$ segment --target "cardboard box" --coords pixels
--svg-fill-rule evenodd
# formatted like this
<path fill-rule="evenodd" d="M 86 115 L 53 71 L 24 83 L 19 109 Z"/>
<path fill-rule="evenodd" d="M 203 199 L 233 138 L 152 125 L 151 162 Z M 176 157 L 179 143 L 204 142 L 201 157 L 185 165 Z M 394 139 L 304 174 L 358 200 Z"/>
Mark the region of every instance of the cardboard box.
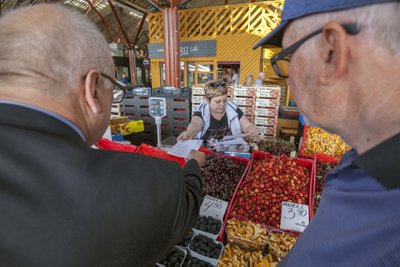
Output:
<path fill-rule="evenodd" d="M 276 126 L 277 124 L 277 117 L 264 117 L 256 116 L 254 120 L 254 122 L 256 125 L 265 126 Z"/>
<path fill-rule="evenodd" d="M 269 98 L 262 99 L 258 98 L 256 101 L 256 107 L 278 107 L 279 105 L 279 99 L 271 98 L 273 99 L 267 99 Z"/>
<path fill-rule="evenodd" d="M 267 108 L 257 107 L 254 112 L 255 115 L 258 116 L 273 117 L 277 117 L 279 114 L 279 112 L 277 108 Z"/>

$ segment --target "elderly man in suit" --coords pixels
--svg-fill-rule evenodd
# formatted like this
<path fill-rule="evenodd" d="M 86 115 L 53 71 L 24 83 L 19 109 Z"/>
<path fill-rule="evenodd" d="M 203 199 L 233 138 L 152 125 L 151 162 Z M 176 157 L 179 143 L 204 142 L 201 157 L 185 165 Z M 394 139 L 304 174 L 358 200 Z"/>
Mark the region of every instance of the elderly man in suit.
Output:
<path fill-rule="evenodd" d="M 136 154 L 97 150 L 89 148 L 104 132 L 109 122 L 112 102 L 122 100 L 125 88 L 114 80 L 114 65 L 105 39 L 93 23 L 80 14 L 59 5 L 47 4 L 20 8 L 0 17 L 0 220 L 0 266 L 154 266 L 182 237 L 195 221 L 199 210 L 202 184 L 199 164 L 204 163 L 204 154 L 192 152 L 186 165 L 182 169 L 178 164 Z"/>

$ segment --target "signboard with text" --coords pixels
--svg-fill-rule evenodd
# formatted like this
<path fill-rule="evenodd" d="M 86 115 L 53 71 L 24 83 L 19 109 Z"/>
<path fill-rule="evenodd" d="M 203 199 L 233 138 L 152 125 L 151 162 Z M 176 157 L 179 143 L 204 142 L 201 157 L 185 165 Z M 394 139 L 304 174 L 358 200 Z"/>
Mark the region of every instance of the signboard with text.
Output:
<path fill-rule="evenodd" d="M 180 57 L 195 57 L 216 56 L 216 40 L 207 40 L 203 41 L 180 42 Z M 155 43 L 153 44 L 148 44 L 148 48 L 149 58 L 164 58 L 164 47 L 162 43 Z"/>
<path fill-rule="evenodd" d="M 309 222 L 309 206 L 307 205 L 289 202 L 284 201 L 282 202 L 281 221 L 281 229 L 292 230 L 300 232 L 303 232 Z"/>

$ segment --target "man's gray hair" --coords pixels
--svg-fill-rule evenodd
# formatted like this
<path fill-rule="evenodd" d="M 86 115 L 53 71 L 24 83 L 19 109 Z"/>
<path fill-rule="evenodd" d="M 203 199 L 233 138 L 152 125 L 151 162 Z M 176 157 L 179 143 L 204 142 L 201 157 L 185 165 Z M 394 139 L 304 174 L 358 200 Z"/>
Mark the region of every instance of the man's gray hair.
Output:
<path fill-rule="evenodd" d="M 304 32 L 306 34 L 311 33 L 330 21 L 336 21 L 340 23 L 357 23 L 361 28 L 360 34 L 374 41 L 377 46 L 381 46 L 391 50 L 395 54 L 400 55 L 400 32 L 399 28 L 400 24 L 400 3 L 395 3 L 377 4 L 334 12 L 330 12 L 312 15 L 297 20 L 294 24 L 294 31 Z M 315 43 L 310 40 L 312 44 L 308 45 L 306 50 L 311 51 L 314 47 Z M 303 46 L 299 50 L 299 54 L 303 50 Z"/>
<path fill-rule="evenodd" d="M 9 12 L 0 18 L 0 88 L 31 88 L 53 96 L 63 96 L 78 88 L 85 74 L 91 69 L 114 76 L 114 67 L 108 45 L 103 35 L 90 20 L 81 14 L 65 6 L 50 4 L 33 6 L 23 7 Z"/>

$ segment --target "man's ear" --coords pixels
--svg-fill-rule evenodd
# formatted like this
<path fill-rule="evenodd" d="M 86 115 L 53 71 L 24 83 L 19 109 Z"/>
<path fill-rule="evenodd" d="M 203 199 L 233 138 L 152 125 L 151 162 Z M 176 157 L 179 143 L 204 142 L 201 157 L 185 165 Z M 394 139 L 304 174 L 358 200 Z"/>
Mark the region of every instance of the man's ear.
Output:
<path fill-rule="evenodd" d="M 327 84 L 334 82 L 341 76 L 347 72 L 348 67 L 349 53 L 349 49 L 347 45 L 347 40 L 349 36 L 344 29 L 339 23 L 335 22 L 328 22 L 325 26 L 322 33 L 321 50 L 321 54 L 323 62 L 321 74 L 320 78 L 322 83 Z"/>
<path fill-rule="evenodd" d="M 97 71 L 93 70 L 90 70 L 87 75 L 85 80 L 84 89 L 84 96 L 85 102 L 87 106 L 92 112 L 96 114 L 100 112 L 101 108 L 98 97 L 99 96 L 98 91 L 99 90 L 98 86 L 100 75 Z"/>

